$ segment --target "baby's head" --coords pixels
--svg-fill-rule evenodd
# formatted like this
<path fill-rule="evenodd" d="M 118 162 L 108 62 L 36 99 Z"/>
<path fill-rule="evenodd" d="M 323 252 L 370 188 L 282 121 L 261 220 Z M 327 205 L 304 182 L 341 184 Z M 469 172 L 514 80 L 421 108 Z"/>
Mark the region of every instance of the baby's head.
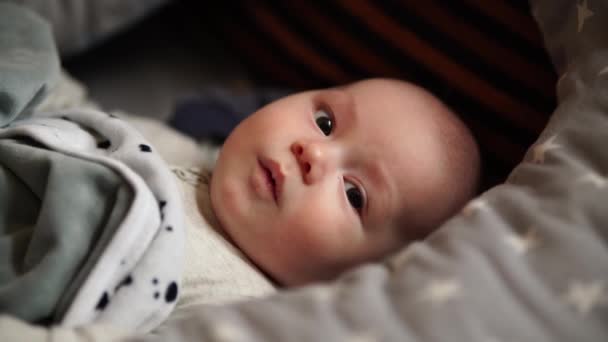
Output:
<path fill-rule="evenodd" d="M 384 257 L 410 241 L 423 238 L 459 209 L 474 193 L 478 179 L 479 157 L 476 145 L 467 129 L 448 108 L 428 92 L 409 83 L 386 79 L 371 79 L 336 88 L 303 92 L 283 98 L 264 107 L 246 119 L 235 129 L 224 143 L 211 180 L 211 200 L 213 208 L 222 228 L 231 239 L 255 264 L 281 284 L 288 286 L 332 278 L 351 266 Z"/>

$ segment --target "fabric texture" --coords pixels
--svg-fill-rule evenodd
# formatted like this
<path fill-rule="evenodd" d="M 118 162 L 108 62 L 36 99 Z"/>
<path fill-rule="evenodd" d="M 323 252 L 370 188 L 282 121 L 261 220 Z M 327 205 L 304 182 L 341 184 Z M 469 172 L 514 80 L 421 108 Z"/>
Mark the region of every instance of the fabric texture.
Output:
<path fill-rule="evenodd" d="M 55 320 L 66 326 L 74 326 L 95 322 L 108 322 L 136 331 L 148 331 L 164 320 L 175 304 L 179 290 L 183 252 L 183 214 L 178 192 L 167 167 L 159 157 L 154 155 L 152 148 L 143 137 L 122 121 L 104 113 L 91 110 L 68 110 L 60 112 L 39 113 L 28 119 L 15 121 L 0 131 L 0 140 L 13 139 L 17 137 L 27 137 L 48 149 L 70 156 L 106 166 L 112 170 L 128 183 L 133 192 L 133 199 L 127 202 L 128 212 L 124 218 L 120 219 L 106 213 L 106 224 L 118 221 L 119 227 L 114 231 L 100 233 L 96 232 L 94 248 L 85 245 L 84 250 L 89 252 L 86 262 L 75 259 L 80 273 L 70 280 L 65 296 L 55 309 Z M 96 183 L 84 183 L 76 190 L 72 187 L 76 179 L 61 178 L 65 181 L 51 190 L 53 195 L 68 197 L 78 191 L 89 194 Z M 49 232 L 45 220 L 39 220 L 42 231 L 46 234 L 62 235 L 68 226 L 61 224 L 71 217 L 57 208 L 50 206 L 48 215 L 58 220 L 56 231 Z M 67 212 L 86 221 L 88 216 L 95 217 L 77 205 L 72 205 Z M 101 194 L 110 197 L 106 200 L 117 204 L 126 202 L 128 198 L 117 201 L 113 192 Z M 36 241 L 32 240 L 26 248 L 36 248 Z M 43 278 L 33 278 L 34 283 L 43 284 Z M 61 253 L 69 257 L 76 256 L 68 250 Z M 73 229 L 85 229 L 82 224 Z M 70 176 L 66 171 L 60 177 Z M 34 158 L 30 152 L 27 157 Z"/>
<path fill-rule="evenodd" d="M 146 138 L 150 141 L 154 143 L 157 152 L 169 165 L 186 167 L 195 166 L 203 166 L 212 167 L 214 164 L 219 152 L 218 146 L 208 141 L 203 141 L 197 142 L 193 137 L 185 135 L 169 126 L 164 122 L 154 119 L 138 116 L 120 111 L 113 111 L 112 114 L 121 118 L 131 125 Z"/>
<path fill-rule="evenodd" d="M 96 322 L 107 322 L 131 331 L 147 332 L 165 319 L 176 303 L 179 292 L 184 243 L 183 214 L 178 190 L 168 167 L 146 140 L 129 125 L 115 117 L 95 110 L 79 109 L 45 112 L 27 116 L 28 105 L 11 108 L 0 131 L 0 179 L 2 187 L 0 218 L 0 241 L 2 245 L 0 267 L 0 310 L 34 321 L 71 327 Z M 47 26 L 37 17 L 24 9 L 8 4 L 0 4 L 0 23 L 18 23 L 2 27 L 0 45 L 13 49 L 0 56 L 0 63 L 10 77 L 5 79 L 3 70 L 0 79 L 8 85 L 3 88 L 5 99 L 16 99 L 25 104 L 34 104 L 38 93 L 31 89 L 43 89 L 52 79 L 38 70 L 52 70 L 57 60 Z M 15 64 L 13 51 L 35 51 L 38 46 L 49 47 L 48 54 L 37 54 L 38 69 Z M 30 35 L 37 39 L 22 39 L 21 31 L 26 37 Z M 29 27 L 38 29 L 29 33 Z"/>
<path fill-rule="evenodd" d="M 109 37 L 134 24 L 150 13 L 166 4 L 170 0 L 114 0 L 92 1 L 68 0 L 2 0 L 15 2 L 30 9 L 48 21 L 53 29 L 51 32 L 55 39 L 60 55 L 64 57 L 68 57 L 85 51 L 89 48 L 100 43 Z"/>
<path fill-rule="evenodd" d="M 26 111 L 41 101 L 59 76 L 59 60 L 48 24 L 34 13 L 21 10 L 18 6 L 8 3 L 0 3 L 0 60 L 0 128 L 13 120 L 19 114 L 25 115 Z"/>
<path fill-rule="evenodd" d="M 93 258 L 91 250 L 103 248 L 127 213 L 134 196 L 132 187 L 103 164 L 92 162 L 33 146 L 30 141 L 0 139 L 0 183 L 3 190 L 0 194 L 0 277 L 0 310 L 29 321 L 44 321 L 53 316 L 60 301 L 72 301 L 68 288 L 82 285 L 75 280 L 90 271 L 84 267 L 87 259 Z"/>
<path fill-rule="evenodd" d="M 119 341 L 129 338 L 132 334 L 125 330 L 109 325 L 89 325 L 82 327 L 68 328 L 56 326 L 45 328 L 47 327 L 32 325 L 7 315 L 0 315 L 0 336 L 3 341 L 51 342 L 81 342 L 85 341 L 89 342 L 102 341 Z"/>

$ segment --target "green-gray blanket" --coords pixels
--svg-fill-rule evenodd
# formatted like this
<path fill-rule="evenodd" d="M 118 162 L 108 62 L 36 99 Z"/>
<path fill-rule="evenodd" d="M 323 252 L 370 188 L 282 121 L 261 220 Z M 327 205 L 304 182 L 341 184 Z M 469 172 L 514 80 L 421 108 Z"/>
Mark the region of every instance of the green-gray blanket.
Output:
<path fill-rule="evenodd" d="M 125 214 L 133 195 L 122 179 L 104 165 L 52 151 L 29 139 L 0 139 L 0 313 L 6 312 L 30 321 L 41 321 L 50 318 L 68 304 L 95 257 Z M 24 116 L 46 93 L 58 77 L 59 63 L 49 26 L 35 15 L 10 4 L 0 4 L 0 127 L 8 125 L 18 117 Z"/>

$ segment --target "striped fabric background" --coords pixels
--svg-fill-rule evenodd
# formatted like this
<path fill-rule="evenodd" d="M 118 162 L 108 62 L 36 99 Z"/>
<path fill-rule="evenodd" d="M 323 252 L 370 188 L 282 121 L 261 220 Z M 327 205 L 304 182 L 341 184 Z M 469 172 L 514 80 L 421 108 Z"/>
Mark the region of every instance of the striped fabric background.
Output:
<path fill-rule="evenodd" d="M 197 20 L 222 39 L 231 50 L 250 70 L 261 85 L 283 86 L 306 89 L 337 85 L 368 77 L 395 77 L 420 84 L 436 94 L 459 114 L 473 131 L 481 147 L 484 166 L 483 189 L 503 180 L 522 157 L 544 126 L 555 105 L 554 87 L 556 79 L 551 63 L 544 50 L 540 33 L 530 13 L 527 0 L 441 0 L 363 1 L 357 0 L 297 1 L 265 1 L 225 1 L 210 7 L 193 0 L 192 6 L 198 6 Z"/>

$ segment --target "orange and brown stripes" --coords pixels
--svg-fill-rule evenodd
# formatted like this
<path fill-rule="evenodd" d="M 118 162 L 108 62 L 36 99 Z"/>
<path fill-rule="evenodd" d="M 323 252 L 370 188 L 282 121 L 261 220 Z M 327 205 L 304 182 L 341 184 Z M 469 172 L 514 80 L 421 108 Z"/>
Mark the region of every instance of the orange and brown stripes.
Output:
<path fill-rule="evenodd" d="M 292 55 L 294 59 L 304 60 L 315 73 L 323 75 L 331 82 L 335 84 L 342 84 L 348 82 L 350 79 L 347 73 L 338 65 L 318 54 L 314 49 L 309 46 L 289 28 L 288 24 L 282 21 L 280 17 L 271 12 L 271 10 L 260 2 L 255 5 L 247 8 L 252 11 L 252 14 L 256 17 L 257 23 L 264 32 L 274 39 L 282 46 L 284 46 L 288 53 Z"/>
<path fill-rule="evenodd" d="M 281 63 L 275 63 L 276 57 L 269 48 L 265 47 L 258 39 L 247 30 L 243 30 L 242 26 L 235 27 L 232 23 L 225 22 L 221 24 L 224 32 L 233 43 L 241 49 L 246 52 L 246 55 L 251 55 L 255 56 L 255 63 L 266 70 L 272 70 L 273 78 L 277 79 L 284 84 L 290 84 L 291 86 L 303 88 L 311 86 L 299 73 Z"/>
<path fill-rule="evenodd" d="M 486 62 L 494 65 L 513 78 L 551 99 L 554 93 L 554 75 L 523 58 L 515 50 L 506 48 L 471 25 L 456 17 L 435 0 L 425 0 L 424 2 L 416 1 L 399 2 L 405 10 L 410 10 L 441 32 L 479 56 Z M 530 22 L 530 18 L 523 17 L 521 21 Z"/>
<path fill-rule="evenodd" d="M 319 37 L 331 46 L 338 50 L 338 53 L 346 58 L 352 63 L 359 67 L 370 76 L 377 77 L 396 77 L 402 73 L 401 69 L 396 68 L 391 64 L 385 62 L 385 60 L 372 53 L 370 49 L 356 40 L 349 34 L 344 32 L 344 28 L 338 26 L 325 14 L 314 7 L 314 3 L 303 1 L 286 2 L 292 10 L 297 12 L 297 15 L 307 18 L 308 28 L 317 32 Z"/>
<path fill-rule="evenodd" d="M 212 6 L 212 11 L 205 12 L 207 27 L 226 43 L 229 50 L 235 57 L 249 69 L 249 75 L 258 85 L 275 86 L 286 86 L 293 89 L 311 89 L 328 83 L 324 75 L 314 73 L 306 62 L 300 58 L 292 56 L 281 43 L 270 37 L 268 33 L 261 29 L 257 19 L 249 8 L 257 5 L 257 1 L 244 1 L 240 3 L 226 2 Z M 206 5 L 195 3 L 206 9 Z"/>
<path fill-rule="evenodd" d="M 460 65 L 456 63 L 440 52 L 427 44 L 406 28 L 402 27 L 391 18 L 387 16 L 371 4 L 365 1 L 355 1 L 339 0 L 340 4 L 367 25 L 370 29 L 374 31 L 404 53 L 410 56 L 443 78 L 451 81 L 453 85 L 468 94 L 474 95 L 479 101 L 489 108 L 493 108 L 505 118 L 522 128 L 537 133 L 545 124 L 545 119 L 526 105 L 515 100 L 503 92 L 499 91 L 495 87 Z"/>
<path fill-rule="evenodd" d="M 530 18 L 528 13 L 523 13 L 502 0 L 495 0 L 489 1 L 485 0 L 465 0 L 472 7 L 477 8 L 485 14 L 509 29 L 530 43 L 535 46 L 542 46 L 543 44 L 538 28 L 534 21 Z"/>

